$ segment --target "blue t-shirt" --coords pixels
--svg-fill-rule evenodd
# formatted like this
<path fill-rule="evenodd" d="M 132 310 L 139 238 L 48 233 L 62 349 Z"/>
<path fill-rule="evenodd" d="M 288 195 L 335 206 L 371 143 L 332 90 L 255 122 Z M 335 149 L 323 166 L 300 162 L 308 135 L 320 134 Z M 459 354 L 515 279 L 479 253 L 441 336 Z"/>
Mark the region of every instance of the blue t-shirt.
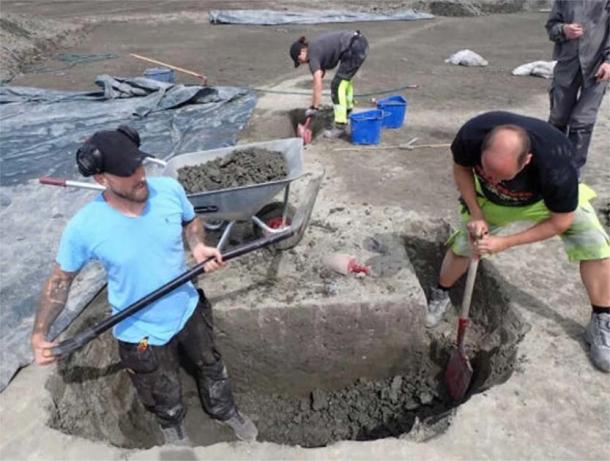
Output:
<path fill-rule="evenodd" d="M 187 270 L 182 236 L 183 228 L 182 223 L 190 221 L 195 217 L 193 206 L 188 200 L 182 186 L 172 178 L 154 177 L 147 179 L 149 195 L 142 215 L 137 217 L 126 216 L 108 205 L 101 194 L 93 201 L 80 210 L 69 222 L 62 236 L 56 261 L 64 272 L 78 272 L 89 260 L 98 260 L 105 268 L 108 275 L 108 300 L 115 314 L 176 277 Z M 164 345 L 182 329 L 197 305 L 198 295 L 193 285 L 189 282 L 114 326 L 113 335 L 122 341 L 137 343 L 145 336 L 152 345 Z"/>

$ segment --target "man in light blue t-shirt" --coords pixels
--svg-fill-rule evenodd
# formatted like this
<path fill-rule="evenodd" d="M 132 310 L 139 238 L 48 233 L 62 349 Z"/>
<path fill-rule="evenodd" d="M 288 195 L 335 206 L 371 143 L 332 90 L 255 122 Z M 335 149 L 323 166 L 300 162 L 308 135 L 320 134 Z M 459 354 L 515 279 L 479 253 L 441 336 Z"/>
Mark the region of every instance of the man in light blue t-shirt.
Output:
<path fill-rule="evenodd" d="M 36 364 L 45 365 L 55 360 L 48 350 L 56 344 L 45 340 L 50 326 L 65 305 L 71 283 L 80 270 L 91 260 L 99 261 L 106 269 L 108 280 L 108 300 L 115 314 L 187 270 L 183 242 L 184 236 L 197 263 L 213 257 L 205 266 L 206 273 L 222 266 L 222 256 L 216 248 L 205 246 L 203 227 L 181 185 L 175 179 L 164 177 L 146 178 L 142 163 L 146 155 L 139 150 L 140 140 L 137 131 L 121 125 L 116 131 L 97 131 L 77 152 L 77 164 L 83 176 L 91 176 L 107 189 L 83 208 L 71 219 L 63 233 L 54 269 L 45 285 L 35 320 L 32 342 Z M 211 306 L 203 293 L 188 282 L 115 326 L 112 333 L 118 341 L 120 356 L 145 407 L 156 415 L 167 443 L 189 444 L 183 422 L 186 411 L 182 401 L 178 369 L 178 345 L 184 350 L 196 367 L 198 384 L 204 408 L 214 418 L 229 425 L 241 440 L 256 440 L 257 429 L 248 417 L 239 412 L 234 402 L 228 375 L 220 354 L 214 346 Z"/>

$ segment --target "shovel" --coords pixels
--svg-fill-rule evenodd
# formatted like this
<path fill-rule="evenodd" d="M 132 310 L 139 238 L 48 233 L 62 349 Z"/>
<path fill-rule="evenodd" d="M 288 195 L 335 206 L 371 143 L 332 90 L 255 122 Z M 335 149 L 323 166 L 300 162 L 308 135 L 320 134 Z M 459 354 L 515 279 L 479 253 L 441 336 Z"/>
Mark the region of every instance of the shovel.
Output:
<path fill-rule="evenodd" d="M 462 304 L 462 308 L 460 316 L 458 320 L 457 345 L 456 349 L 452 351 L 446 371 L 445 377 L 449 393 L 454 401 L 461 401 L 468 389 L 472 378 L 473 370 L 465 350 L 465 333 L 469 323 L 469 313 L 473 289 L 480 257 L 476 256 L 471 259 L 468 271 Z"/>
<path fill-rule="evenodd" d="M 65 340 L 50 349 L 51 355 L 58 358 L 63 357 L 81 348 L 110 328 L 154 302 L 185 283 L 205 272 L 204 265 L 214 258 L 209 258 L 199 263 L 159 288 L 130 305 L 123 310 L 103 320 L 97 324 L 86 328 L 72 337 Z M 310 181 L 304 194 L 304 201 L 297 211 L 290 226 L 281 231 L 235 248 L 223 254 L 223 261 L 227 261 L 282 241 L 294 236 L 303 234 L 309 222 L 324 173 Z"/>
<path fill-rule="evenodd" d="M 307 117 L 303 124 L 299 123 L 297 126 L 297 136 L 303 139 L 304 145 L 311 144 L 313 135 L 311 128 L 311 123 L 312 117 Z"/>

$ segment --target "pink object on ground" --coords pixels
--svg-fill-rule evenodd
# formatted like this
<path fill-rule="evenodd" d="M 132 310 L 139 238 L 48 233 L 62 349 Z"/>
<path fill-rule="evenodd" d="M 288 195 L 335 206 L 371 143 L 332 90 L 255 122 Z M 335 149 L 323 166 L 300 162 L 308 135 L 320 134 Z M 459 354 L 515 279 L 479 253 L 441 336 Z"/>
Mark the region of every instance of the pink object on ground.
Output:
<path fill-rule="evenodd" d="M 324 257 L 324 264 L 331 269 L 341 274 L 346 275 L 350 273 L 363 273 L 367 275 L 371 272 L 369 267 L 358 263 L 355 257 L 347 254 L 339 253 L 335 253 Z"/>

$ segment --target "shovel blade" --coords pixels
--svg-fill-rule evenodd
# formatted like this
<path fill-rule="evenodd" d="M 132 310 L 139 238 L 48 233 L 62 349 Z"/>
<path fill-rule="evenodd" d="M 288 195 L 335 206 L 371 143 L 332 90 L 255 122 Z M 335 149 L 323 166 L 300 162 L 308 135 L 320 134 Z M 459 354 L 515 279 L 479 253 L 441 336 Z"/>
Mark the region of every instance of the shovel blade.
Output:
<path fill-rule="evenodd" d="M 310 127 L 311 123 L 311 119 L 309 116 L 303 124 L 299 123 L 297 126 L 297 136 L 303 139 L 303 143 L 306 145 L 312 142 L 313 135 L 312 131 Z"/>
<path fill-rule="evenodd" d="M 473 369 L 467 356 L 456 348 L 452 353 L 446 370 L 445 377 L 448 388 L 449 394 L 454 401 L 459 401 L 463 399 L 470 385 L 473 373 Z"/>

